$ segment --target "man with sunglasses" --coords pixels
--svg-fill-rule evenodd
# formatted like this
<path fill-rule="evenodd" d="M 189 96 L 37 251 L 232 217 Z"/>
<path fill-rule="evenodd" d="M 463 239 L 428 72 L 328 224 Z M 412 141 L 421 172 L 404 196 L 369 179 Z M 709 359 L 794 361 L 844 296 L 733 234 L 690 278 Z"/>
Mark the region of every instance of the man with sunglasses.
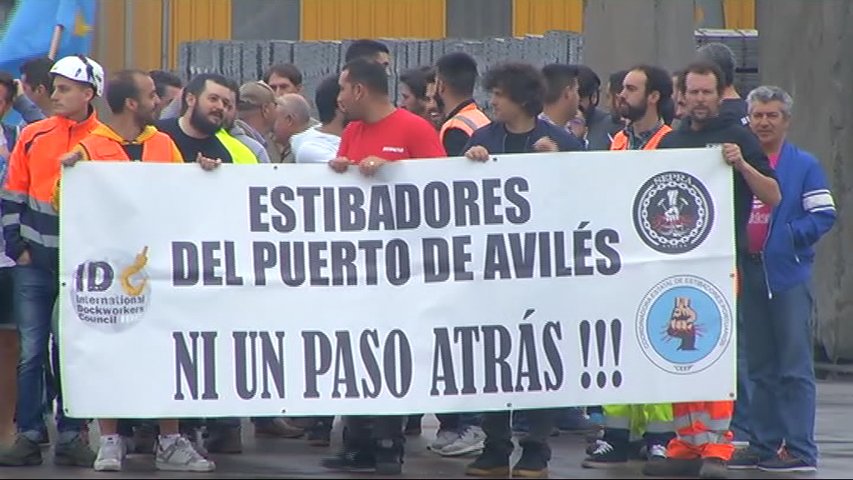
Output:
<path fill-rule="evenodd" d="M 50 70 L 53 84 L 53 116 L 28 126 L 23 130 L 11 155 L 6 182 L 0 194 L 4 215 L 2 219 L 6 255 L 15 260 L 13 296 L 21 346 L 18 370 L 17 427 L 19 433 L 13 446 L 0 450 L 0 465 L 9 466 L 37 465 L 42 463 L 42 454 L 38 443 L 42 421 L 43 376 L 42 372 L 51 331 L 51 319 L 58 292 L 58 270 L 59 218 L 51 200 L 60 171 L 60 157 L 69 151 L 101 124 L 92 105 L 93 98 L 104 95 L 104 70 L 98 63 L 83 56 L 68 56 L 57 61 Z M 56 420 L 59 433 L 53 461 L 58 465 L 92 467 L 95 455 L 83 439 L 85 420 L 66 418 L 63 412 L 61 389 L 59 390 Z M 57 346 L 53 345 L 55 378 L 59 379 Z"/>

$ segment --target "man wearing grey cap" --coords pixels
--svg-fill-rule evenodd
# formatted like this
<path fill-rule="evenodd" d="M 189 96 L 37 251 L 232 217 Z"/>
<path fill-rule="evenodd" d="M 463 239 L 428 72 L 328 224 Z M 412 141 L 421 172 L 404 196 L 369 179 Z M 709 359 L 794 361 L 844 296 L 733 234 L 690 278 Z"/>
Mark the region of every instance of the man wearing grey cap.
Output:
<path fill-rule="evenodd" d="M 275 118 L 275 95 L 271 87 L 262 81 L 254 81 L 245 83 L 241 86 L 237 111 L 238 119 L 234 124 L 243 130 L 245 134 L 259 143 L 265 148 L 267 157 L 277 163 L 281 157 L 281 153 L 271 136 Z"/>

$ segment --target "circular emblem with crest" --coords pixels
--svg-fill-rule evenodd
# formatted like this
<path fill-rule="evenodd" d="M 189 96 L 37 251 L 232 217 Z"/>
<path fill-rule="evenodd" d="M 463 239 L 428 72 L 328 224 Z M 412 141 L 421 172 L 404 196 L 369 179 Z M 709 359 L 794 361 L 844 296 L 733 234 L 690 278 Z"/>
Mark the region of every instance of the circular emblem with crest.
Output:
<path fill-rule="evenodd" d="M 643 184 L 635 198 L 633 208 L 633 221 L 640 238 L 650 247 L 656 251 L 666 254 L 682 254 L 692 250 L 702 243 L 710 232 L 714 219 L 714 209 L 712 200 L 706 188 L 695 176 L 682 172 L 670 171 L 655 175 Z"/>

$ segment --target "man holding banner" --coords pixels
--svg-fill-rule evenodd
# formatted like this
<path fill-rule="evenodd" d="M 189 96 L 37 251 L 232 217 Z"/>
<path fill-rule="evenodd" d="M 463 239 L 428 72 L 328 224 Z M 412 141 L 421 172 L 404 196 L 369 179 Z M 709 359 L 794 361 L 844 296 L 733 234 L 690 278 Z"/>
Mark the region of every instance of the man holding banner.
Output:
<path fill-rule="evenodd" d="M 686 68 L 684 96 L 688 115 L 680 129 L 669 134 L 661 141 L 659 148 L 696 148 L 722 144 L 725 161 L 734 168 L 736 246 L 739 263 L 747 253 L 746 229 L 754 197 L 773 207 L 779 204 L 781 197 L 780 188 L 768 159 L 754 135 L 740 125 L 718 116 L 725 82 L 718 65 L 707 62 L 697 62 Z M 701 478 L 727 478 L 726 464 L 733 455 L 732 434 L 729 429 L 733 411 L 733 402 L 729 401 L 678 403 L 673 405 L 674 422 L 678 437 L 669 443 L 666 462 L 648 463 L 642 472 L 650 476 L 675 476 L 695 474 L 696 459 L 701 459 L 698 473 Z"/>
<path fill-rule="evenodd" d="M 522 63 L 507 63 L 492 68 L 484 77 L 483 86 L 491 95 L 490 101 L 495 117 L 494 122 L 475 131 L 465 149 L 467 158 L 485 163 L 492 154 L 574 151 L 584 150 L 580 141 L 564 129 L 556 126 L 537 116 L 542 112 L 545 93 L 545 82 L 540 72 L 531 65 Z M 483 477 L 506 476 L 510 474 L 510 456 L 513 450 L 510 412 L 500 411 L 484 413 L 482 427 L 486 435 L 483 453 L 466 469 L 466 475 Z M 547 469 L 551 454 L 547 441 L 554 427 L 554 411 L 550 409 L 526 411 L 529 424 L 529 434 L 520 442 L 523 449 L 521 459 L 512 469 L 512 475 L 530 478 L 543 478 L 547 476 Z"/>
<path fill-rule="evenodd" d="M 140 71 L 122 71 L 114 75 L 107 85 L 107 101 L 113 115 L 109 124 L 99 126 L 70 153 L 63 157 L 62 163 L 70 167 L 80 160 L 107 161 L 130 161 L 183 163 L 183 159 L 172 139 L 152 126 L 159 101 L 153 80 L 147 73 Z M 214 463 L 202 457 L 179 432 L 177 418 L 159 421 L 160 432 L 155 451 L 155 464 L 158 470 L 208 472 L 215 469 Z M 117 419 L 99 419 L 100 443 L 94 466 L 95 471 L 120 471 L 126 448 L 117 431 Z M 140 260 L 147 261 L 143 253 Z"/>
<path fill-rule="evenodd" d="M 383 65 L 364 59 L 357 59 L 345 64 L 339 79 L 341 89 L 337 100 L 350 122 L 343 133 L 337 157 L 329 162 L 330 168 L 339 173 L 345 173 L 350 165 L 358 166 L 363 175 L 372 176 L 387 162 L 408 159 L 445 157 L 446 153 L 433 126 L 426 120 L 405 110 L 396 108 L 389 98 L 388 76 Z M 403 416 L 383 416 L 371 421 L 371 417 L 354 417 L 348 417 L 343 450 L 339 455 L 322 462 L 325 467 L 337 470 L 372 470 L 381 475 L 401 474 L 404 451 Z"/>
<path fill-rule="evenodd" d="M 668 73 L 660 67 L 640 65 L 630 69 L 623 81 L 622 90 L 618 97 L 619 114 L 629 122 L 625 129 L 615 135 L 611 147 L 611 151 L 634 150 L 655 150 L 665 136 L 672 130 L 662 112 L 672 111 L 672 81 Z M 603 440 L 597 441 L 589 455 L 581 465 L 586 468 L 607 468 L 628 463 L 632 436 L 636 435 L 644 441 L 649 462 L 666 458 L 666 445 L 674 437 L 672 404 L 660 404 L 618 405 L 604 405 L 605 427 Z"/>
<path fill-rule="evenodd" d="M 18 378 L 17 426 L 20 433 L 13 448 L 0 453 L 0 465 L 41 465 L 42 457 L 38 442 L 42 420 L 43 367 L 51 331 L 51 316 L 58 292 L 58 271 L 59 219 L 51 201 L 60 170 L 58 157 L 67 152 L 100 125 L 92 104 L 94 97 L 103 95 L 103 69 L 99 64 L 84 56 L 70 56 L 59 60 L 51 69 L 54 89 L 53 96 L 55 116 L 24 128 L 12 154 L 7 179 L 0 196 L 3 212 L 3 232 L 6 243 L 6 255 L 16 260 L 14 275 L 14 296 L 21 342 L 21 349 Z M 56 464 L 91 467 L 95 457 L 81 436 L 85 421 L 65 417 L 60 394 L 58 398 L 57 425 L 59 436 L 54 456 Z M 54 365 L 56 378 L 59 379 L 58 365 Z"/>

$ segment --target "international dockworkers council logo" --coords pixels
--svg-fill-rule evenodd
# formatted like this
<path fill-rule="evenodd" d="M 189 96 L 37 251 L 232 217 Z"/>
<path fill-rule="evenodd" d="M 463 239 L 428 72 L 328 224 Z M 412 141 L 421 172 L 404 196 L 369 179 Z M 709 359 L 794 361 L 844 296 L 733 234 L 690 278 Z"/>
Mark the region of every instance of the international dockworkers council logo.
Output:
<path fill-rule="evenodd" d="M 714 219 L 714 209 L 712 200 L 706 188 L 695 176 L 681 172 L 671 171 L 658 174 L 644 183 L 634 200 L 633 211 L 633 221 L 640 238 L 651 248 L 664 254 L 682 254 L 694 249 L 703 242 L 711 230 Z"/>
<path fill-rule="evenodd" d="M 714 364 L 726 350 L 732 338 L 733 321 L 731 308 L 722 292 L 705 279 L 690 275 L 681 275 L 667 278 L 656 285 L 644 296 L 637 313 L 636 332 L 642 350 L 649 360 L 664 371 L 676 374 L 692 374 L 700 372 Z"/>
<path fill-rule="evenodd" d="M 151 290 L 147 273 L 145 269 L 148 261 L 148 248 L 144 247 L 136 256 L 121 253 L 109 254 L 100 259 L 83 262 L 77 266 L 71 288 L 71 300 L 77 316 L 81 321 L 92 326 L 114 331 L 119 331 L 134 325 L 144 316 L 150 301 Z"/>

